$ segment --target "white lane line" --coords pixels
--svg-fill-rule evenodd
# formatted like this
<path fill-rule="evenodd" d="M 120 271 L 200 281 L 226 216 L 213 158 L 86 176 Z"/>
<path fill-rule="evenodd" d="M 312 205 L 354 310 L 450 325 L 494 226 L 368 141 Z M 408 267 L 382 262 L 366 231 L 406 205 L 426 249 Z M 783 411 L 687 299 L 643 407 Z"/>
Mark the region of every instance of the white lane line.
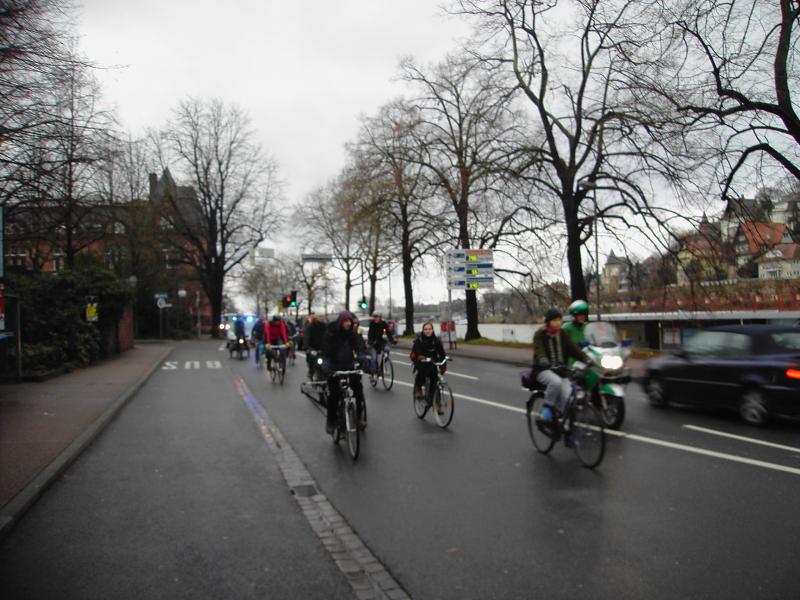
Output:
<path fill-rule="evenodd" d="M 479 380 L 479 378 L 471 375 L 462 374 L 448 370 L 447 373 L 448 376 L 454 376 L 477 381 Z M 413 366 L 412 363 L 408 363 L 403 361 L 395 360 L 393 358 L 393 363 L 405 366 Z"/>
<path fill-rule="evenodd" d="M 800 447 L 794 447 L 765 441 L 753 438 L 746 437 L 706 428 L 688 424 L 684 424 L 683 427 L 687 429 L 737 440 L 784 450 L 787 450 L 791 452 L 800 453 Z"/>
<path fill-rule="evenodd" d="M 659 439 L 632 434 L 611 429 L 605 429 L 606 434 L 630 440 L 706 456 L 788 473 L 800 476 L 800 469 L 783 465 L 748 458 L 736 455 L 713 451 Z M 525 414 L 524 409 L 498 403 L 453 392 L 455 397 L 513 412 Z M 412 384 L 396 380 L 395 383 L 412 387 Z"/>

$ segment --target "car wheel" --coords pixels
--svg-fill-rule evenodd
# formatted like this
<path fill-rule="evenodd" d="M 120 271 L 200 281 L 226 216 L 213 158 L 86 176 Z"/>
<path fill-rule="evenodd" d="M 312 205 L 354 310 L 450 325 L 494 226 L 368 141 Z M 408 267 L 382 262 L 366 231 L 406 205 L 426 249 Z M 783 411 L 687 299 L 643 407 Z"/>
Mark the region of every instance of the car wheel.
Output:
<path fill-rule="evenodd" d="M 754 388 L 750 388 L 745 391 L 739 404 L 739 413 L 742 419 L 750 425 L 759 426 L 763 426 L 768 422 L 770 414 L 769 413 L 768 403 L 764 394 L 761 390 Z"/>
<path fill-rule="evenodd" d="M 645 390 L 651 405 L 655 407 L 665 407 L 667 404 L 667 396 L 663 380 L 656 376 L 650 376 L 647 380 L 645 386 Z"/>

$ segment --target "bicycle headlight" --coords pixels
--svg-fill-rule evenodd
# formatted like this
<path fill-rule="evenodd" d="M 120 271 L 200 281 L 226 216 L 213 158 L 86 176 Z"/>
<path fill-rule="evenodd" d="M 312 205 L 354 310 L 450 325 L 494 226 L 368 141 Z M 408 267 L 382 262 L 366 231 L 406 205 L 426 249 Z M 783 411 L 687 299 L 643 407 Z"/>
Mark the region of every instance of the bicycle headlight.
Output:
<path fill-rule="evenodd" d="M 323 360 L 322 358 L 318 358 L 317 360 L 317 364 L 320 365 L 322 365 L 324 361 Z"/>
<path fill-rule="evenodd" d="M 619 370 L 623 368 L 624 364 L 622 357 L 618 356 L 612 356 L 606 355 L 601 358 L 600 364 L 602 368 L 606 370 L 613 371 Z"/>

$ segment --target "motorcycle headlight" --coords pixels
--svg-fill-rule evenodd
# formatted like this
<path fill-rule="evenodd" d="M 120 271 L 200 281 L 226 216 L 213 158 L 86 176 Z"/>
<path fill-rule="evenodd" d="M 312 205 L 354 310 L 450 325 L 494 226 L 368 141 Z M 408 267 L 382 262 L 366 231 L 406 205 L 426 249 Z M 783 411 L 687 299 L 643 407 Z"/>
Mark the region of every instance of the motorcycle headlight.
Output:
<path fill-rule="evenodd" d="M 600 363 L 601 367 L 606 370 L 613 371 L 619 370 L 623 368 L 624 364 L 622 357 L 618 356 L 603 356 Z"/>

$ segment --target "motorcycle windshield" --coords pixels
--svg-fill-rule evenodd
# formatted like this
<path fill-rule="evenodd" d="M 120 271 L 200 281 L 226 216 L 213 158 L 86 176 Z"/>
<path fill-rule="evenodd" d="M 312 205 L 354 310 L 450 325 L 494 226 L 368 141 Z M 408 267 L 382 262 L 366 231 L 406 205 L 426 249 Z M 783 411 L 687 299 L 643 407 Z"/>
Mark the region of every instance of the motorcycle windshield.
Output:
<path fill-rule="evenodd" d="M 586 325 L 584 332 L 585 339 L 593 346 L 603 348 L 612 348 L 620 345 L 620 341 L 615 327 L 612 323 L 606 322 L 594 322 Z"/>

